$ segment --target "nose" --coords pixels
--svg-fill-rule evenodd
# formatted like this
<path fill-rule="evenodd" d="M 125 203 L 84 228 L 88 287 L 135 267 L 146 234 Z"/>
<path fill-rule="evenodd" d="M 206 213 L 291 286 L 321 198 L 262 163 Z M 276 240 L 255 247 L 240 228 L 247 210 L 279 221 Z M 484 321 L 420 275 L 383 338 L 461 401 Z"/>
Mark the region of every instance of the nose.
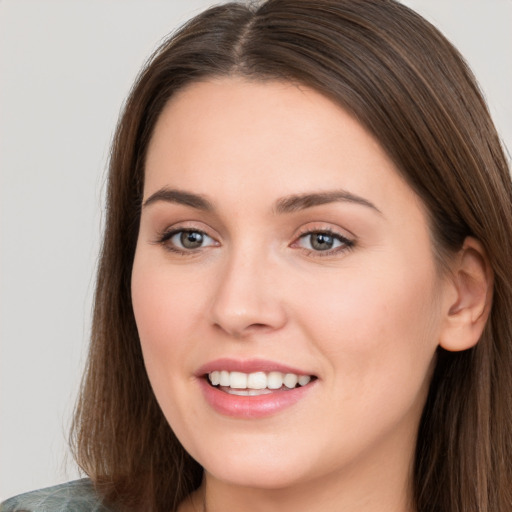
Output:
<path fill-rule="evenodd" d="M 237 254 L 234 254 L 227 260 L 218 276 L 217 285 L 212 302 L 211 315 L 214 326 L 231 336 L 240 339 L 248 337 L 253 334 L 270 332 L 280 329 L 286 324 L 287 318 L 284 302 L 280 295 L 279 282 L 279 269 L 266 258 L 260 254 L 252 254 L 248 251 L 241 251 Z"/>

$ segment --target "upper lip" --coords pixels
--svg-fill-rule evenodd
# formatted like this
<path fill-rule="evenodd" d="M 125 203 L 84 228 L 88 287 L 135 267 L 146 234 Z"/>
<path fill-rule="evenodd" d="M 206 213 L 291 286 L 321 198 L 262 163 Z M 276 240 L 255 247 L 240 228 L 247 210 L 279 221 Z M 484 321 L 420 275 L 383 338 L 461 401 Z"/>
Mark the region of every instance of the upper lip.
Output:
<path fill-rule="evenodd" d="M 284 373 L 291 373 L 299 375 L 313 375 L 311 372 L 302 370 L 291 366 L 270 360 L 258 359 L 244 359 L 244 360 L 228 358 L 219 358 L 203 365 L 196 371 L 196 376 L 201 377 L 214 371 L 218 371 L 222 370 L 229 371 L 236 371 L 244 373 L 265 372 L 277 371 Z"/>

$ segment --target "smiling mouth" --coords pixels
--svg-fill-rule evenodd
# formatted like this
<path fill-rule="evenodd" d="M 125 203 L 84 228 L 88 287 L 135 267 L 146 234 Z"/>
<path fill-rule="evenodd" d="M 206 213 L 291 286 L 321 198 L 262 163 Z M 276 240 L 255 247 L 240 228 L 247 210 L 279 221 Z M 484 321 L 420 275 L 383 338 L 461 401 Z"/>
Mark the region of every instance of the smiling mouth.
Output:
<path fill-rule="evenodd" d="M 270 394 L 277 391 L 286 391 L 307 385 L 317 378 L 311 375 L 303 375 L 292 373 L 283 373 L 278 371 L 245 373 L 235 371 L 217 370 L 209 373 L 205 376 L 210 385 L 229 394 L 241 396 L 258 396 L 266 394 Z"/>

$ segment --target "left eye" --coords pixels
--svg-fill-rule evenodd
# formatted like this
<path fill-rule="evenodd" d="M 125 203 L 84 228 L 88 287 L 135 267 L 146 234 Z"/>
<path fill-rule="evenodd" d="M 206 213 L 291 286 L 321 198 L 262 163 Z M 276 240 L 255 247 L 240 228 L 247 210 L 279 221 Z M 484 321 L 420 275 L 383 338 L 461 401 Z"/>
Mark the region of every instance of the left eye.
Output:
<path fill-rule="evenodd" d="M 340 235 L 336 235 L 328 232 L 312 232 L 301 236 L 298 242 L 298 246 L 314 251 L 327 251 L 344 246 L 350 246 L 351 242 Z"/>
<path fill-rule="evenodd" d="M 180 230 L 170 234 L 166 237 L 167 241 L 177 248 L 191 250 L 207 246 L 215 245 L 215 241 L 203 232 L 192 230 Z"/>

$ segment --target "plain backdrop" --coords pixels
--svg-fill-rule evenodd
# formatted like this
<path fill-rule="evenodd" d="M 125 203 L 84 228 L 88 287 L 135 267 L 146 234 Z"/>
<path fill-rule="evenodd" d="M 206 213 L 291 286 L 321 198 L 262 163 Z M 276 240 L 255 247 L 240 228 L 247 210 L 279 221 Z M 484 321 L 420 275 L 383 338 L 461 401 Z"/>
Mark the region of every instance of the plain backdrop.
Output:
<path fill-rule="evenodd" d="M 58 483 L 80 476 L 68 455 L 66 439 L 89 336 L 94 274 L 102 224 L 103 199 L 109 145 L 122 103 L 141 65 L 164 37 L 191 16 L 211 4 L 211 0 L 31 0 L 0 0 L 0 316 L 0 500 L 24 491 Z M 467 58 L 484 91 L 503 141 L 512 150 L 512 0 L 404 0 L 440 28 Z"/>

